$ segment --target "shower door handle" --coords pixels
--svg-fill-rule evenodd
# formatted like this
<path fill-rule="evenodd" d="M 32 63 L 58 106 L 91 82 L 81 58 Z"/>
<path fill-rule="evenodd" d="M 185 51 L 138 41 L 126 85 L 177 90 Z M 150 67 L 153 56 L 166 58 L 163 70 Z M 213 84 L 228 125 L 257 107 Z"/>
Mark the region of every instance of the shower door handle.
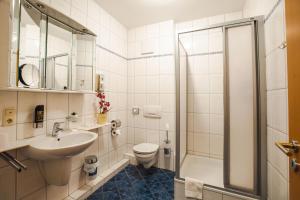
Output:
<path fill-rule="evenodd" d="M 276 142 L 275 144 L 282 152 L 288 156 L 292 156 L 294 153 L 298 153 L 300 146 L 298 142 L 293 140 L 293 141 L 289 143 L 283 142 Z"/>

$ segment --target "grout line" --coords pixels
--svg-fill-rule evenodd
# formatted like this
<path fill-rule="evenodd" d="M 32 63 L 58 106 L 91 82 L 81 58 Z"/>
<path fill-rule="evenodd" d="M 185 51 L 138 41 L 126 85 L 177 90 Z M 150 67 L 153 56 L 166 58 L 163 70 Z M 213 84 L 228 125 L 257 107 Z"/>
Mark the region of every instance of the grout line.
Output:
<path fill-rule="evenodd" d="M 285 135 L 288 136 L 288 133 L 286 132 L 281 131 L 283 130 L 279 130 L 279 129 L 274 127 L 269 124 L 267 124 L 267 130 L 269 128 L 274 130 L 272 131 L 275 131 Z"/>
<path fill-rule="evenodd" d="M 285 178 L 289 176 L 287 173 L 285 176 L 277 166 L 274 166 L 276 165 L 272 163 L 271 160 L 268 160 L 267 162 L 273 169 L 274 170 L 276 171 L 278 175 L 282 177 L 283 179 L 287 181 L 287 178 Z M 287 161 L 286 166 L 287 164 L 287 168 L 289 168 L 288 163 Z M 289 171 L 288 169 L 287 171 Z"/>
<path fill-rule="evenodd" d="M 278 0 L 276 4 L 275 4 L 271 10 L 266 16 L 264 20 L 264 23 L 266 23 L 270 18 L 275 11 L 278 6 L 279 6 L 282 1 L 283 0 Z"/>
<path fill-rule="evenodd" d="M 202 53 L 188 54 L 188 58 L 190 56 L 199 56 L 210 55 L 219 54 L 223 54 L 223 51 L 215 51 L 217 52 L 212 52 Z"/>
<path fill-rule="evenodd" d="M 129 58 L 127 59 L 128 61 L 132 60 L 136 60 L 150 58 L 163 57 L 170 56 L 174 56 L 175 54 L 170 53 L 168 54 L 155 55 L 149 56 L 137 57 L 133 58 Z"/>
<path fill-rule="evenodd" d="M 286 87 L 282 87 L 284 88 L 279 88 L 267 89 L 266 92 L 268 93 L 272 92 L 281 91 L 288 90 L 288 88 Z"/>
<path fill-rule="evenodd" d="M 129 59 L 113 51 L 98 44 L 96 44 L 96 47 L 98 47 L 108 52 L 117 56 L 126 60 L 127 60 Z"/>

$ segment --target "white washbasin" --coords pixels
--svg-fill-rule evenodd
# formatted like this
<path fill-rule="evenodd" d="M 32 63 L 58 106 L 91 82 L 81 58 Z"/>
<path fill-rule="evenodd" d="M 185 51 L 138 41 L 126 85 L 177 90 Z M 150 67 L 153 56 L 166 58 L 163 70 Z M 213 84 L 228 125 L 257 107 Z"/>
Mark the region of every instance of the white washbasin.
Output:
<path fill-rule="evenodd" d="M 40 170 L 47 183 L 51 185 L 55 185 L 60 186 L 68 184 L 70 177 L 71 173 L 71 169 L 72 157 L 83 152 L 85 150 L 97 139 L 98 135 L 92 132 L 81 130 L 69 130 L 65 131 L 61 131 L 57 137 L 47 136 L 42 136 L 38 137 L 34 140 L 28 146 L 23 149 L 24 154 L 30 158 L 38 161 Z"/>
<path fill-rule="evenodd" d="M 47 136 L 43 136 L 34 141 L 25 149 L 25 153 L 31 158 L 37 160 L 45 160 L 65 158 L 69 157 L 74 156 L 82 152 L 90 146 L 96 139 L 98 135 L 92 132 L 80 130 L 70 130 L 66 131 L 61 131 L 57 137 Z"/>

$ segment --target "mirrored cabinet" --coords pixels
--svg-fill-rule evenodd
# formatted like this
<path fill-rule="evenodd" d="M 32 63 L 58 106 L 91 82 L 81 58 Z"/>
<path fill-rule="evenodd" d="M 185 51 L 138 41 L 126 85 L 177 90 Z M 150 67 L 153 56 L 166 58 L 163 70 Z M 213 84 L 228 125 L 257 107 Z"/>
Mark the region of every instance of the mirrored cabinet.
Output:
<path fill-rule="evenodd" d="M 52 8 L 34 0 L 15 0 L 11 12 L 12 16 L 11 23 L 10 68 L 8 71 L 9 75 L 8 87 L 19 89 L 25 88 L 30 89 L 35 89 L 72 92 L 81 91 L 91 92 L 94 90 L 95 74 L 95 43 L 96 35 L 85 27 L 68 17 Z"/>

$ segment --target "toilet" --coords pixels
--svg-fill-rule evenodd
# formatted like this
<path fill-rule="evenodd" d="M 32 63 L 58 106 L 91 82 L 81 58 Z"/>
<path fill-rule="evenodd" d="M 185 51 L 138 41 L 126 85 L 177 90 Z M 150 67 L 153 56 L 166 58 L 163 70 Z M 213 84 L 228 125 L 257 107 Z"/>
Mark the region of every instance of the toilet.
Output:
<path fill-rule="evenodd" d="M 136 145 L 133 147 L 133 151 L 135 156 L 138 163 L 143 165 L 145 168 L 149 168 L 155 164 L 157 162 L 158 156 L 159 145 L 150 143 L 143 143 Z"/>

